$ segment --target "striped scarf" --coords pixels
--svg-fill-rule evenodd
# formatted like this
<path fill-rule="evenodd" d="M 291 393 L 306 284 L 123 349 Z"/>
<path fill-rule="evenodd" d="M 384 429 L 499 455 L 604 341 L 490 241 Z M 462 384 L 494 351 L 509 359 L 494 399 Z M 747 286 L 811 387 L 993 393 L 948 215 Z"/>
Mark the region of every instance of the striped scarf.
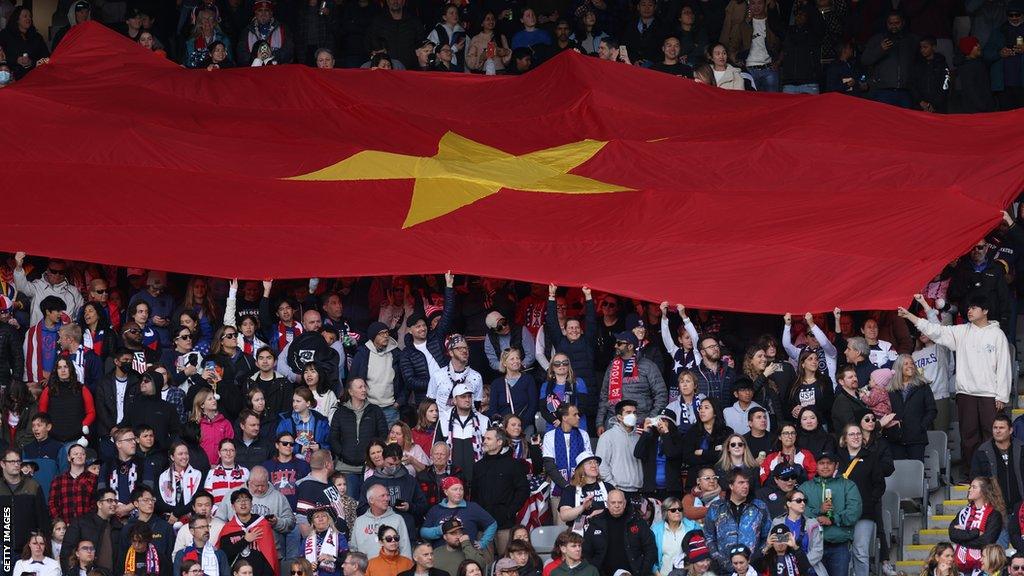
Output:
<path fill-rule="evenodd" d="M 469 418 L 472 429 L 472 434 L 471 439 L 475 460 L 479 461 L 483 456 L 482 439 L 483 431 L 479 423 L 477 411 L 471 409 Z M 458 418 L 458 408 L 452 407 L 449 419 L 448 433 L 446 440 L 449 447 L 450 454 L 454 455 L 454 451 L 453 440 L 455 423 Z M 449 464 L 453 460 L 449 457 Z"/>
<path fill-rule="evenodd" d="M 980 533 L 984 533 L 989 517 L 996 511 L 990 504 L 978 509 L 972 504 L 962 509 L 957 516 L 956 526 L 966 530 L 976 530 Z M 975 570 L 981 568 L 981 550 L 977 548 L 971 548 L 955 543 L 954 550 L 956 563 L 961 572 L 970 573 Z"/>
<path fill-rule="evenodd" d="M 160 571 L 159 557 L 156 549 L 154 545 L 150 543 L 148 545 L 145 557 L 145 573 L 148 575 L 159 575 Z M 125 559 L 124 570 L 125 573 L 131 572 L 137 576 L 143 576 L 137 573 L 136 551 L 134 546 L 129 546 Z"/>

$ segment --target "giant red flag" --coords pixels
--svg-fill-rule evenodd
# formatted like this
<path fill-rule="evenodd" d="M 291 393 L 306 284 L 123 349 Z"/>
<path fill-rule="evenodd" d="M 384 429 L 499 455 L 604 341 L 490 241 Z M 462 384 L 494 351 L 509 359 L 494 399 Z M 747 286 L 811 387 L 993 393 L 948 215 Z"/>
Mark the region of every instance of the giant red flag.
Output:
<path fill-rule="evenodd" d="M 840 95 L 805 97 L 725 91 L 634 67 L 564 53 L 525 77 L 507 77 L 358 70 L 322 70 L 293 66 L 206 71 L 184 70 L 94 23 L 74 27 L 48 64 L 0 95 L 4 119 L 0 142 L 6 162 L 0 173 L 5 217 L 0 250 L 227 277 L 257 278 L 459 272 L 570 285 L 582 284 L 644 299 L 731 310 L 769 312 L 895 307 L 998 222 L 1000 209 L 1021 190 L 1024 179 L 1024 113 L 964 116 L 917 114 Z"/>

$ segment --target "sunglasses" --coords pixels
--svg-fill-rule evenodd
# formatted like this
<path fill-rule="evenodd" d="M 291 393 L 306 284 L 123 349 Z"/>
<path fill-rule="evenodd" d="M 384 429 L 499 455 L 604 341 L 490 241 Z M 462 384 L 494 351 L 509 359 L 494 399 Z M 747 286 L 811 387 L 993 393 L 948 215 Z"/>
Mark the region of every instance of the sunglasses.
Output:
<path fill-rule="evenodd" d="M 667 509 L 666 512 L 673 513 L 678 513 L 682 510 L 678 507 Z"/>
<path fill-rule="evenodd" d="M 230 339 L 237 338 L 237 333 L 226 333 L 222 335 L 222 339 Z"/>
<path fill-rule="evenodd" d="M 290 573 L 293 576 L 300 576 L 304 574 L 305 573 L 301 570 L 291 570 Z"/>
<path fill-rule="evenodd" d="M 789 501 L 791 502 L 801 504 L 805 503 L 807 499 L 803 498 L 795 498 Z"/>
<path fill-rule="evenodd" d="M 91 292 L 93 292 L 97 294 L 106 294 L 108 293 L 108 289 L 96 289 Z"/>
<path fill-rule="evenodd" d="M 283 446 L 288 447 L 295 445 L 294 444 L 294 442 L 288 441 L 280 441 L 277 443 Z"/>
<path fill-rule="evenodd" d="M 193 339 L 192 338 L 191 334 L 185 334 L 183 335 L 179 335 L 176 339 L 183 340 L 187 340 L 191 341 Z"/>
<path fill-rule="evenodd" d="M 398 536 L 385 536 L 384 539 L 385 542 L 392 543 L 400 542 L 400 537 Z"/>
<path fill-rule="evenodd" d="M 556 367 L 562 367 L 567 366 L 569 365 L 569 361 L 565 360 L 566 361 L 556 361 L 552 362 L 552 365 Z"/>
<path fill-rule="evenodd" d="M 861 420 L 864 422 L 874 422 L 875 420 L 876 419 L 872 416 L 866 416 Z"/>
<path fill-rule="evenodd" d="M 729 445 L 730 448 L 735 447 L 744 447 L 745 445 L 744 443 L 740 442 L 730 442 Z"/>
<path fill-rule="evenodd" d="M 1010 570 L 1018 571 L 1020 570 L 1024 570 L 1024 565 L 1011 565 L 1010 568 Z"/>

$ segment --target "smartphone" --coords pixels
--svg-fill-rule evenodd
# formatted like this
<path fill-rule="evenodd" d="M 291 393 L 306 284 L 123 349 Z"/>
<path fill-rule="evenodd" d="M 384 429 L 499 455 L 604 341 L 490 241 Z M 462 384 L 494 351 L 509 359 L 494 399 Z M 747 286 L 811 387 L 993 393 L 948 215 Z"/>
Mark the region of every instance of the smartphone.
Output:
<path fill-rule="evenodd" d="M 486 53 L 486 57 L 489 59 L 493 59 L 496 54 L 496 43 L 492 41 L 487 44 Z"/>
<path fill-rule="evenodd" d="M 207 360 L 209 361 L 204 362 L 203 369 L 213 371 L 216 367 L 216 363 L 211 360 Z"/>

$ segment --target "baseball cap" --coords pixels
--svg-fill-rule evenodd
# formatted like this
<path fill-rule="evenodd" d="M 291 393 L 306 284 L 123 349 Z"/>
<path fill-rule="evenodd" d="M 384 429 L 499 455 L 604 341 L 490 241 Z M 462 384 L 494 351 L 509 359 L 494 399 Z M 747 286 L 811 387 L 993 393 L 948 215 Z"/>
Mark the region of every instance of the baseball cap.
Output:
<path fill-rule="evenodd" d="M 466 394 L 472 394 L 473 392 L 469 386 L 465 384 L 458 384 L 453 388 L 452 393 L 452 397 L 457 397 Z"/>
<path fill-rule="evenodd" d="M 462 521 L 457 517 L 452 517 L 442 522 L 441 526 L 442 532 L 446 534 L 455 530 L 462 530 L 464 527 Z"/>
<path fill-rule="evenodd" d="M 801 466 L 793 464 L 787 464 L 783 465 L 777 466 L 773 472 L 774 477 L 785 480 L 801 480 L 804 476 L 804 472 Z"/>

